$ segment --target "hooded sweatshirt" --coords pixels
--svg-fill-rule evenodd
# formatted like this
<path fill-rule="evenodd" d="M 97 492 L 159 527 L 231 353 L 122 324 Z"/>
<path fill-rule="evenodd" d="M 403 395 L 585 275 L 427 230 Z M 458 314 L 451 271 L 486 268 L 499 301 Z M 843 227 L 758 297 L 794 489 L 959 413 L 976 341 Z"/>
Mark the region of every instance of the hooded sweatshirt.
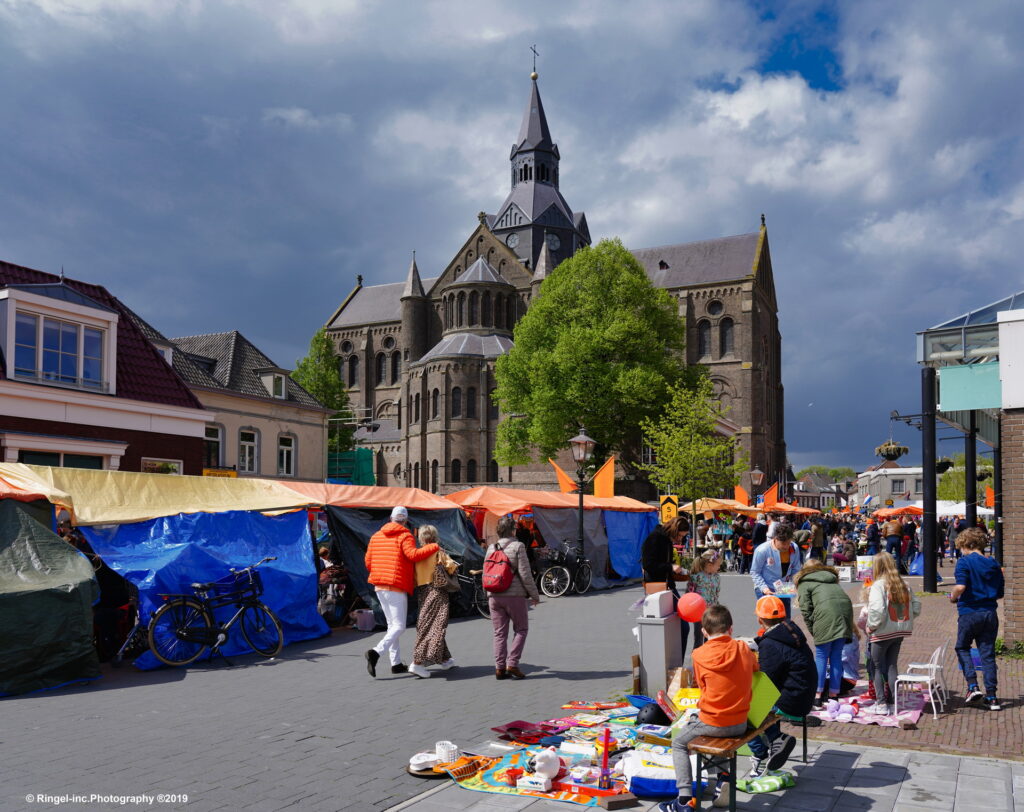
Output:
<path fill-rule="evenodd" d="M 791 621 L 783 621 L 770 629 L 756 640 L 759 647 L 759 668 L 765 673 L 780 692 L 776 705 L 781 711 L 792 716 L 805 716 L 811 709 L 818 679 L 814 656 L 801 629 Z"/>
<path fill-rule="evenodd" d="M 801 574 L 797 589 L 799 607 L 816 645 L 823 645 L 838 639 L 850 640 L 853 636 L 853 612 L 852 601 L 843 588 L 839 585 L 837 576 L 831 571 L 824 569 Z"/>
<path fill-rule="evenodd" d="M 714 727 L 729 727 L 746 722 L 751 702 L 753 673 L 758 670 L 758 664 L 750 648 L 745 644 L 726 635 L 708 640 L 693 652 L 692 658 L 696 683 L 701 692 L 699 703 L 699 717 L 701 722 Z"/>
<path fill-rule="evenodd" d="M 370 538 L 364 560 L 369 573 L 368 582 L 378 588 L 393 591 L 412 593 L 415 587 L 413 563 L 430 557 L 440 549 L 434 542 L 418 548 L 410 530 L 400 523 L 388 522 Z"/>

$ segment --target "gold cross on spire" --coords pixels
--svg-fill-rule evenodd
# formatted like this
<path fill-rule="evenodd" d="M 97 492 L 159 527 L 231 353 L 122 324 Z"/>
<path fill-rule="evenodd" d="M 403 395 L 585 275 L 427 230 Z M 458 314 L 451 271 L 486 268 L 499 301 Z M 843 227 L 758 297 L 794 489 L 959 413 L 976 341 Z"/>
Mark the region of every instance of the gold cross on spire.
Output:
<path fill-rule="evenodd" d="M 533 70 L 531 76 L 532 79 L 536 79 L 538 75 L 536 69 L 536 60 L 538 55 L 539 55 L 535 44 L 529 47 L 533 54 Z"/>

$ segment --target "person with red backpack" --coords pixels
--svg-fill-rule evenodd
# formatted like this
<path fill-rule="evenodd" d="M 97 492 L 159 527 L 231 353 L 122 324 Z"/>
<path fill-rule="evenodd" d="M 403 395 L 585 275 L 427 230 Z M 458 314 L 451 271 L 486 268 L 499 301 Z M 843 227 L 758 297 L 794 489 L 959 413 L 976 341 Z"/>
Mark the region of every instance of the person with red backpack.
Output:
<path fill-rule="evenodd" d="M 489 546 L 485 558 L 482 579 L 484 589 L 489 592 L 489 604 L 494 633 L 495 676 L 499 681 L 509 678 L 520 680 L 526 678 L 519 666 L 528 631 L 528 604 L 535 606 L 540 602 L 537 588 L 532 576 L 526 548 L 515 536 L 516 530 L 515 522 L 509 515 L 500 519 L 497 526 L 498 540 Z M 511 645 L 507 642 L 510 622 L 513 630 Z"/>

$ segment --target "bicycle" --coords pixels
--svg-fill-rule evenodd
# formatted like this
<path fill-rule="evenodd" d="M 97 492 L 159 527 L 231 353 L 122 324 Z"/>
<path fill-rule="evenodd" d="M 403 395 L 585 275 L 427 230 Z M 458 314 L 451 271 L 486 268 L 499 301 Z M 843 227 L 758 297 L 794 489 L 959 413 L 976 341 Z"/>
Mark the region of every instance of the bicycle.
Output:
<path fill-rule="evenodd" d="M 592 585 L 592 566 L 581 550 L 576 550 L 576 544 L 571 544 L 574 551 L 570 554 L 562 550 L 548 552 L 547 558 L 551 563 L 539 570 L 537 577 L 538 586 L 542 593 L 551 598 L 563 596 L 571 587 L 577 594 L 585 594 Z M 563 546 L 568 549 L 570 544 L 569 540 L 563 540 Z"/>
<path fill-rule="evenodd" d="M 273 555 L 241 570 L 230 569 L 230 575 L 213 582 L 191 584 L 194 594 L 161 594 L 166 602 L 153 615 L 148 631 L 149 646 L 158 659 L 170 666 L 186 665 L 193 662 L 209 647 L 211 658 L 228 639 L 230 629 L 240 621 L 242 634 L 253 650 L 262 656 L 269 658 L 276 656 L 283 647 L 283 635 L 280 622 L 276 616 L 259 598 L 263 592 L 262 580 L 257 568 L 264 563 L 277 560 Z M 219 624 L 213 620 L 215 610 L 233 605 L 238 608 L 227 623 Z"/>
<path fill-rule="evenodd" d="M 460 584 L 472 587 L 472 606 L 483 617 L 490 618 L 489 597 L 487 592 L 482 588 L 482 570 L 463 569 L 469 565 L 463 564 L 458 568 L 457 575 Z"/>

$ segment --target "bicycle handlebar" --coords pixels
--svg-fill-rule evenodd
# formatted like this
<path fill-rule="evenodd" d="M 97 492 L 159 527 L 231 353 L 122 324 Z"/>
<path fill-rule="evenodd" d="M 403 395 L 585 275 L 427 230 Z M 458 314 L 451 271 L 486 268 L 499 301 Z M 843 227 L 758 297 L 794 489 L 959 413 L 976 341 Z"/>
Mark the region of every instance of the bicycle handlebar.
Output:
<path fill-rule="evenodd" d="M 229 572 L 234 574 L 253 570 L 265 563 L 268 562 L 277 560 L 277 556 L 267 556 L 258 562 L 248 567 L 242 568 L 241 570 L 237 570 L 234 568 L 229 568 Z"/>

